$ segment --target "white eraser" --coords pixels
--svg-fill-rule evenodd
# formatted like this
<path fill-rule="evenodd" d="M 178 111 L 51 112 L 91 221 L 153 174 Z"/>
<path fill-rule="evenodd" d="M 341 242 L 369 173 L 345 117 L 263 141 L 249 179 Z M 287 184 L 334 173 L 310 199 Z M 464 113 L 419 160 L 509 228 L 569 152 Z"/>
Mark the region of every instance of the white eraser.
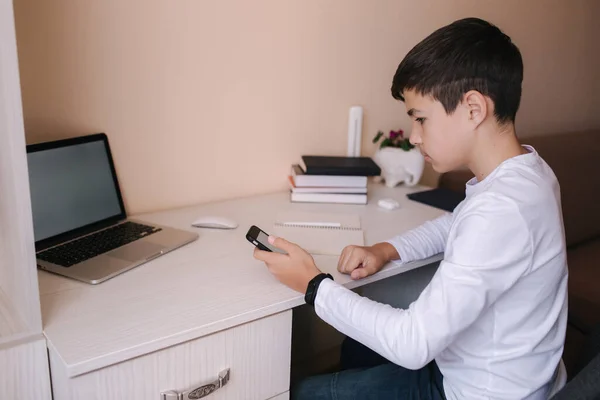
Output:
<path fill-rule="evenodd" d="M 385 209 L 389 210 L 393 210 L 394 209 L 399 208 L 400 204 L 395 200 L 390 198 L 386 198 L 384 199 L 380 199 L 378 202 L 378 206 Z"/>

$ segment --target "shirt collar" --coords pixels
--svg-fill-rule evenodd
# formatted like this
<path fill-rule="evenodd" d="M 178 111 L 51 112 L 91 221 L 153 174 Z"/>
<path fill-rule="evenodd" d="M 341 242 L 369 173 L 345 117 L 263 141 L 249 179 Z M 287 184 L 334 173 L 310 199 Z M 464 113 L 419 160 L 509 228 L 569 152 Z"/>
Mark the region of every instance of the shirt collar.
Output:
<path fill-rule="evenodd" d="M 499 165 L 485 178 L 479 182 L 475 176 L 467 182 L 465 192 L 467 197 L 483 190 L 494 178 L 500 170 L 506 166 L 516 162 L 528 165 L 533 164 L 537 158 L 538 155 L 536 150 L 531 145 L 522 145 L 523 148 L 527 150 L 527 153 L 512 157 L 504 161 Z"/>

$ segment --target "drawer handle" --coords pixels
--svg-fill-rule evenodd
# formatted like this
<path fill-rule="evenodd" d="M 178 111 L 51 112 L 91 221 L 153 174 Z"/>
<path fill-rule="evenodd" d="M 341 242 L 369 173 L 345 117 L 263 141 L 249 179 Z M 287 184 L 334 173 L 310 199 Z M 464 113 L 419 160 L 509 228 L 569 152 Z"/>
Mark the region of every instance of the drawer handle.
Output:
<path fill-rule="evenodd" d="M 191 390 L 179 393 L 171 390 L 161 393 L 161 400 L 192 400 L 204 398 L 227 384 L 230 378 L 230 370 L 229 368 L 220 372 L 218 378 L 212 382 Z"/>

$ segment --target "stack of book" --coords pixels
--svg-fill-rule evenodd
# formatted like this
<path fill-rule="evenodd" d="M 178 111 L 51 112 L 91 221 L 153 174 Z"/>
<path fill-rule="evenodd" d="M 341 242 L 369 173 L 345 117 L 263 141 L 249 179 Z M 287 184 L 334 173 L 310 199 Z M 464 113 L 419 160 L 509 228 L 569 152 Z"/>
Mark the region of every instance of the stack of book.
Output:
<path fill-rule="evenodd" d="M 368 200 L 368 190 L 367 183 L 368 177 L 380 175 L 381 171 L 375 162 L 369 157 L 346 157 L 324 156 L 308 156 L 301 156 L 301 163 L 292 165 L 291 172 L 288 178 L 290 187 L 292 202 L 342 203 L 347 204 L 366 204 Z"/>

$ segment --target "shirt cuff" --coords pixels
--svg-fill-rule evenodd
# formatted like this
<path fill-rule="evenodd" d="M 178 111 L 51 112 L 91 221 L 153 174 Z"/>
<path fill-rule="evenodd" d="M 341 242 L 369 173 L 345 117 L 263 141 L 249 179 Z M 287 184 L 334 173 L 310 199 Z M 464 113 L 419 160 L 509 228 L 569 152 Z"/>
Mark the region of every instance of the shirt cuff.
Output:
<path fill-rule="evenodd" d="M 327 278 L 322 280 L 317 290 L 317 294 L 314 303 L 315 310 L 324 308 L 324 304 L 328 296 L 332 290 L 336 287 L 340 287 L 341 285 L 331 279 Z"/>
<path fill-rule="evenodd" d="M 394 247 L 400 258 L 396 260 L 391 260 L 391 262 L 399 266 L 403 265 L 410 261 L 408 257 L 410 253 L 407 251 L 407 247 L 400 238 L 393 239 L 387 240 L 386 239 L 385 243 L 389 243 Z"/>

